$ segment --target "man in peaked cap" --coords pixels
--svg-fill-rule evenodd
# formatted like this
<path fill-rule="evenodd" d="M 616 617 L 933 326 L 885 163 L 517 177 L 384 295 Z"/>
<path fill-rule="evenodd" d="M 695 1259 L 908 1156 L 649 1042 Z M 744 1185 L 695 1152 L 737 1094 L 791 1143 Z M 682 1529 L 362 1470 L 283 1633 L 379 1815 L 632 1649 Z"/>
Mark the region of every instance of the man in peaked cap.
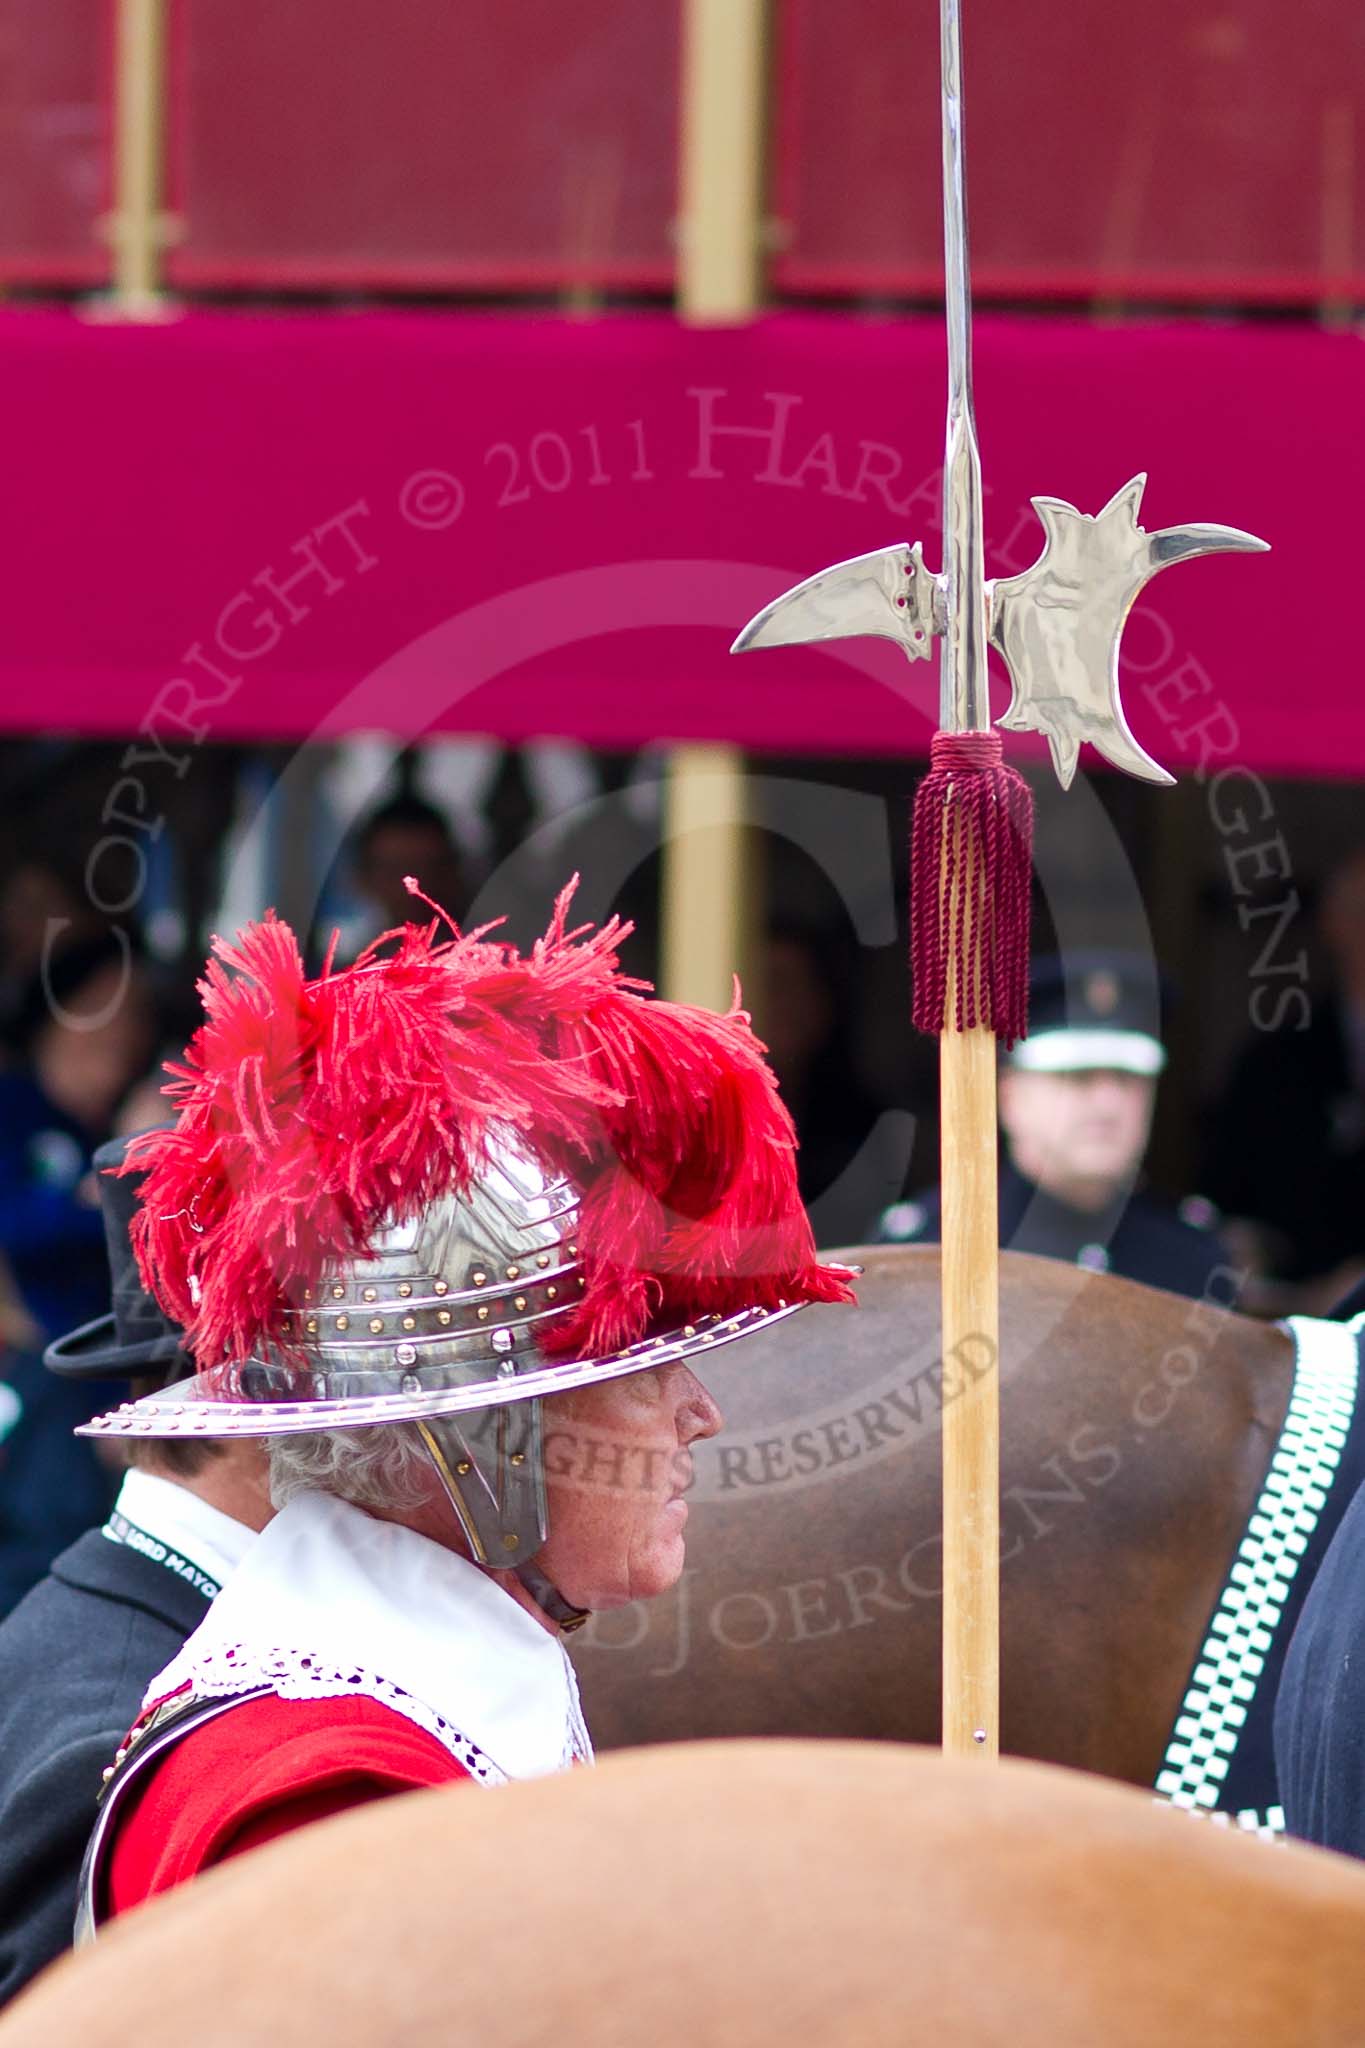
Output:
<path fill-rule="evenodd" d="M 596 1608 L 664 1592 L 681 1574 L 692 1447 L 721 1421 L 693 1362 L 812 1301 L 849 1299 L 846 1273 L 819 1265 L 796 1183 L 794 1133 L 747 1020 L 650 1000 L 616 969 L 621 927 L 569 932 L 565 890 L 546 936 L 525 957 L 476 933 L 437 944 L 437 926 L 408 925 L 343 971 L 307 979 L 292 933 L 271 918 L 219 952 L 205 983 L 206 1019 L 179 1072 L 180 1122 L 136 1147 L 146 1174 L 134 1236 L 144 1278 L 195 1348 L 197 1379 L 96 1420 L 94 1436 L 188 1441 L 268 1439 L 274 1517 L 195 1633 L 155 1680 L 106 1790 L 81 1885 L 84 1929 L 227 1858 L 342 1808 L 408 1788 L 465 1780 L 489 1786 L 591 1760 L 562 1634 Z"/>
<path fill-rule="evenodd" d="M 1110 1271 L 1172 1292 L 1230 1302 L 1235 1291 L 1235 1273 L 1212 1225 L 1212 1211 L 1196 1199 L 1174 1209 L 1137 1185 L 1151 1123 L 1158 1077 L 1167 1060 L 1158 1032 L 1158 994 L 1150 964 L 1120 951 L 1095 951 L 1039 961 L 1030 988 L 1030 1033 L 1004 1057 L 999 1074 L 999 1118 L 1004 1148 L 999 1179 L 1000 1242 L 1011 1249 L 1059 1258 L 1096 1271 Z M 895 1204 L 883 1214 L 879 1235 L 885 1241 L 934 1242 L 940 1233 L 938 1196 Z"/>
<path fill-rule="evenodd" d="M 95 1818 L 102 1773 L 140 1706 L 147 1684 L 192 1633 L 271 1511 L 259 1447 L 249 1444 L 163 1443 L 149 1439 L 129 1445 L 129 1468 L 108 1521 L 70 1546 L 0 1626 L 0 2005 L 71 1944 L 82 1854 Z M 131 1378 L 144 1385 L 175 1382 L 194 1372 L 176 1330 L 141 1286 L 129 1239 L 138 1179 L 112 1177 L 125 1160 L 127 1139 L 97 1150 L 94 1161 L 111 1271 L 113 1310 L 50 1345 L 45 1363 L 68 1381 Z"/>

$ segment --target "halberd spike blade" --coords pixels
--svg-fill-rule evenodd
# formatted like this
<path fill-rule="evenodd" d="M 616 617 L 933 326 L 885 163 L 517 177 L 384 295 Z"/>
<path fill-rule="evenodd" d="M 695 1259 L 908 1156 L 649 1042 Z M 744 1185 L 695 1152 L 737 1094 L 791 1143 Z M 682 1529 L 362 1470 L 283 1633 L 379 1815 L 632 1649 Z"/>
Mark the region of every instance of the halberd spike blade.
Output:
<path fill-rule="evenodd" d="M 1188 525 L 1148 533 L 1136 522 L 1147 477 L 1141 473 L 1116 492 L 1098 514 L 1090 515 L 1056 496 L 1032 499 L 1044 531 L 1043 553 L 1027 571 L 989 585 L 990 639 L 1006 662 L 1014 689 L 1009 707 L 998 723 L 1010 730 L 1032 730 L 1047 736 L 1062 787 L 1069 786 L 1078 743 L 1089 742 L 1114 766 L 1140 779 L 1166 786 L 1175 779 L 1141 747 L 1128 726 L 1120 695 L 1119 654 L 1123 628 L 1136 597 L 1152 577 L 1175 562 L 1212 552 L 1263 552 L 1268 544 L 1238 529 L 1216 525 Z"/>
<path fill-rule="evenodd" d="M 912 661 L 928 659 L 935 633 L 941 630 L 937 581 L 925 567 L 919 542 L 912 547 L 902 544 L 849 559 L 810 577 L 774 600 L 748 623 L 734 641 L 731 651 L 809 643 L 870 634 L 895 640 Z"/>

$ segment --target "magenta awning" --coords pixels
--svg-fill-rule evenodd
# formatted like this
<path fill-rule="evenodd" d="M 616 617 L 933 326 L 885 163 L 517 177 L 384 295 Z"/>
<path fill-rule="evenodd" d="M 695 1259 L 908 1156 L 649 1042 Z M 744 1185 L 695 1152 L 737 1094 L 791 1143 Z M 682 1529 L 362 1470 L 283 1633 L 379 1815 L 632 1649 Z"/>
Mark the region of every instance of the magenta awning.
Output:
<path fill-rule="evenodd" d="M 780 315 L 739 331 L 688 331 L 663 314 L 585 320 L 445 314 L 191 315 L 160 327 L 99 326 L 59 310 L 0 314 L 0 404 L 4 457 L 3 724 L 8 731 L 151 732 L 173 753 L 200 739 L 329 737 L 349 730 L 573 736 L 605 747 L 698 737 L 781 751 L 922 753 L 936 718 L 936 676 L 876 642 L 730 659 L 727 642 L 752 611 L 792 581 L 842 556 L 918 537 L 935 567 L 944 369 L 939 322 Z M 1348 634 L 1359 573 L 1358 477 L 1365 448 L 1365 357 L 1355 336 L 1280 324 L 1105 326 L 1051 319 L 980 318 L 977 335 L 978 410 L 987 485 L 987 556 L 998 573 L 1023 566 L 1038 552 L 1029 492 L 1062 496 L 1093 512 L 1140 467 L 1151 472 L 1143 522 L 1227 521 L 1267 537 L 1271 558 L 1214 558 L 1159 577 L 1129 627 L 1126 703 L 1137 736 L 1159 759 L 1308 775 L 1365 775 L 1365 707 Z"/>

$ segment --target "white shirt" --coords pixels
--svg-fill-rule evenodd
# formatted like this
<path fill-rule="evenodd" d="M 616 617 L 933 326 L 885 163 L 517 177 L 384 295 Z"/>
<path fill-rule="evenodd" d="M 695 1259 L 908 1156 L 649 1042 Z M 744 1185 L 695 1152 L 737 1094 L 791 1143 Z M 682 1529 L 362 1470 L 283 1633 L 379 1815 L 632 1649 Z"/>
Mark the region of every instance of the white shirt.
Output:
<path fill-rule="evenodd" d="M 286 1700 L 360 1695 L 372 1698 L 436 1737 L 464 1768 L 487 1783 L 551 1773 L 592 1757 L 571 1665 L 561 1642 L 477 1566 L 432 1540 L 325 1494 L 309 1492 L 293 1497 L 259 1536 L 197 1630 L 147 1689 L 148 1707 L 187 1684 L 196 1698 L 225 1697 L 263 1684 Z"/>
<path fill-rule="evenodd" d="M 108 1540 L 129 1545 L 187 1578 L 193 1578 L 212 1599 L 238 1568 L 256 1538 L 256 1532 L 173 1481 L 135 1468 L 126 1472 L 110 1518 L 101 1531 Z"/>

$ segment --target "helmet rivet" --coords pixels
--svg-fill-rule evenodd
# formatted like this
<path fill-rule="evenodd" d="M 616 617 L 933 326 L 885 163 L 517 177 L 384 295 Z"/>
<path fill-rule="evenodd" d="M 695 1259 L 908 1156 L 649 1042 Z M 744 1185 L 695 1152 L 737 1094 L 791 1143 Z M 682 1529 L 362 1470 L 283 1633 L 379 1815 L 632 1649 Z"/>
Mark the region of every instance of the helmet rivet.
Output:
<path fill-rule="evenodd" d="M 448 1291 L 448 1283 L 444 1280 L 437 1280 L 434 1284 L 434 1293 L 438 1296 L 444 1296 Z"/>
<path fill-rule="evenodd" d="M 303 1291 L 303 1297 L 306 1302 L 311 1302 L 313 1297 L 311 1288 L 306 1287 Z"/>
<path fill-rule="evenodd" d="M 368 1286 L 363 1289 L 362 1298 L 367 1302 L 374 1302 L 377 1297 L 377 1289 L 372 1286 Z"/>
<path fill-rule="evenodd" d="M 468 1475 L 472 1468 L 470 1461 L 464 1460 L 457 1463 L 456 1468 L 457 1475 L 462 1477 Z"/>
<path fill-rule="evenodd" d="M 577 1242 L 570 1242 L 567 1246 L 567 1255 L 571 1258 L 577 1257 L 579 1248 Z"/>
<path fill-rule="evenodd" d="M 345 1286 L 339 1283 L 333 1285 L 331 1292 L 333 1299 L 340 1300 L 344 1298 L 345 1294 Z"/>
<path fill-rule="evenodd" d="M 335 1325 L 337 1332 L 344 1332 L 349 1329 L 349 1317 L 345 1314 L 337 1316 Z"/>
<path fill-rule="evenodd" d="M 510 1463 L 514 1466 L 519 1466 L 525 1463 L 525 1453 L 515 1452 L 510 1455 Z"/>
<path fill-rule="evenodd" d="M 397 1363 L 404 1366 L 409 1366 L 415 1363 L 417 1355 L 416 1349 L 412 1344 L 401 1343 L 396 1347 L 395 1354 Z M 404 1385 L 404 1391 L 413 1391 L 413 1389 Z"/>
<path fill-rule="evenodd" d="M 547 1300 L 553 1300 L 557 1298 L 557 1288 L 552 1284 L 546 1287 L 546 1296 Z"/>
<path fill-rule="evenodd" d="M 401 1299 L 411 1297 L 412 1291 L 411 1283 L 403 1282 L 398 1286 L 398 1293 Z"/>
<path fill-rule="evenodd" d="M 688 1324 L 684 1326 L 683 1335 L 686 1339 L 695 1337 L 697 1333 L 695 1324 Z"/>
<path fill-rule="evenodd" d="M 402 1318 L 402 1327 L 406 1330 L 410 1331 L 416 1329 L 416 1318 L 411 1315 L 407 1315 Z"/>
<path fill-rule="evenodd" d="M 498 1327 L 492 1331 L 492 1343 L 494 1348 L 500 1351 L 506 1351 L 512 1348 L 513 1339 L 511 1331 L 505 1327 Z"/>
<path fill-rule="evenodd" d="M 475 1286 L 478 1287 L 485 1285 L 488 1277 L 486 1271 L 482 1269 L 475 1269 L 470 1276 Z"/>
<path fill-rule="evenodd" d="M 485 1321 L 488 1319 L 490 1312 L 487 1305 L 481 1305 L 477 1311 L 477 1316 L 480 1321 Z"/>
<path fill-rule="evenodd" d="M 523 1295 L 518 1295 L 514 1298 L 513 1307 L 518 1312 L 524 1312 L 527 1306 L 527 1298 Z"/>
<path fill-rule="evenodd" d="M 374 1317 L 370 1319 L 369 1328 L 372 1333 L 378 1334 L 382 1332 L 384 1326 L 382 1317 Z"/>
<path fill-rule="evenodd" d="M 308 1317 L 306 1325 L 308 1334 L 316 1334 L 319 1328 L 318 1319 L 315 1317 Z"/>
<path fill-rule="evenodd" d="M 401 1390 L 404 1394 L 411 1396 L 418 1394 L 421 1390 L 421 1383 L 419 1377 L 416 1373 L 405 1373 L 402 1377 L 400 1382 Z"/>
<path fill-rule="evenodd" d="M 520 1276 L 520 1267 L 515 1264 L 509 1264 L 505 1269 L 507 1279 L 513 1281 L 517 1280 Z"/>
<path fill-rule="evenodd" d="M 548 1253 L 539 1253 L 536 1260 L 537 1267 L 543 1270 L 549 1266 L 550 1262 L 550 1258 Z"/>
<path fill-rule="evenodd" d="M 502 1539 L 503 1547 L 509 1551 L 513 1550 L 519 1546 L 519 1537 L 514 1533 L 506 1533 Z"/>
<path fill-rule="evenodd" d="M 440 1325 L 445 1326 L 449 1325 L 451 1318 L 451 1311 L 443 1309 L 438 1311 L 437 1320 Z"/>
<path fill-rule="evenodd" d="M 580 1275 L 578 1279 L 578 1285 L 580 1289 L 585 1288 L 587 1283 L 586 1276 Z"/>

